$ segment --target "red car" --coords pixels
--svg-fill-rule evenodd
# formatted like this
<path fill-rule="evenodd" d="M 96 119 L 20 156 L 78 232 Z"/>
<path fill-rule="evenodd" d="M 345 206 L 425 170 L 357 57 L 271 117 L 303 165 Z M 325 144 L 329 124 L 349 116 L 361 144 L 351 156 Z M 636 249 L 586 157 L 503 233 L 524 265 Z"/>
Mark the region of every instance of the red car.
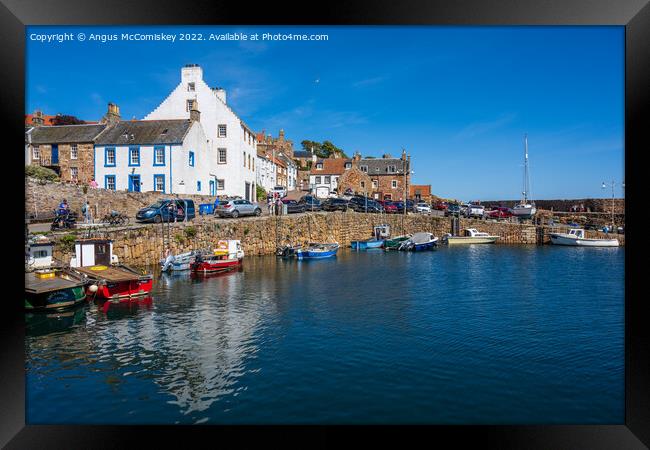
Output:
<path fill-rule="evenodd" d="M 506 207 L 499 207 L 487 213 L 487 217 L 499 219 L 504 218 L 508 218 L 513 216 L 513 213 L 511 209 Z"/>
<path fill-rule="evenodd" d="M 397 213 L 398 211 L 398 207 L 390 201 L 388 200 L 378 200 L 378 204 L 379 202 L 384 208 L 384 212 L 387 213 Z"/>
<path fill-rule="evenodd" d="M 448 209 L 448 203 L 446 202 L 437 202 L 433 205 L 433 209 L 437 210 L 444 211 Z"/>

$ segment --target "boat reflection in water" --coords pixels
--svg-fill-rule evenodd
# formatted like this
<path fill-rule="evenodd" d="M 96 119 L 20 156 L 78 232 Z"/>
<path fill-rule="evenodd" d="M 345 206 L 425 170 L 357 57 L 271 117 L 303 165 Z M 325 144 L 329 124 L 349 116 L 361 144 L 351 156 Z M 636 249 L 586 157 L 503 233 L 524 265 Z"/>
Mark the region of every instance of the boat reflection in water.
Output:
<path fill-rule="evenodd" d="M 26 336 L 41 336 L 49 334 L 71 330 L 75 326 L 84 324 L 86 315 L 87 308 L 86 303 L 65 311 L 57 312 L 30 312 L 25 314 Z"/>
<path fill-rule="evenodd" d="M 106 314 L 108 318 L 117 318 L 116 316 L 123 316 L 121 315 L 132 313 L 143 307 L 149 309 L 152 307 L 153 301 L 153 296 L 146 296 L 144 297 L 135 297 L 124 299 L 120 299 L 119 301 L 103 300 L 95 300 L 95 305 Z"/>
<path fill-rule="evenodd" d="M 236 268 L 221 271 L 213 272 L 204 272 L 194 271 L 190 272 L 190 278 L 194 281 L 199 281 L 205 279 L 213 278 L 226 277 L 238 273 L 243 272 L 243 265 L 239 264 Z"/>

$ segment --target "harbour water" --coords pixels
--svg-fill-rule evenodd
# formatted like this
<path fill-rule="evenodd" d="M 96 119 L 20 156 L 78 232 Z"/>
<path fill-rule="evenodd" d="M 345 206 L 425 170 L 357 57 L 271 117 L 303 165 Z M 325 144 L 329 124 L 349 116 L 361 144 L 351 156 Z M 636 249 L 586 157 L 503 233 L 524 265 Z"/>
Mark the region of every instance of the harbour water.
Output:
<path fill-rule="evenodd" d="M 289 261 L 266 257 L 247 257 L 242 271 L 200 279 L 184 275 L 156 276 L 152 297 L 132 305 L 88 305 L 62 315 L 28 315 L 26 343 L 27 423 L 114 424 L 436 423 L 441 424 L 612 424 L 624 422 L 624 248 L 481 245 L 416 253 L 340 250 L 336 258 L 317 261 Z"/>

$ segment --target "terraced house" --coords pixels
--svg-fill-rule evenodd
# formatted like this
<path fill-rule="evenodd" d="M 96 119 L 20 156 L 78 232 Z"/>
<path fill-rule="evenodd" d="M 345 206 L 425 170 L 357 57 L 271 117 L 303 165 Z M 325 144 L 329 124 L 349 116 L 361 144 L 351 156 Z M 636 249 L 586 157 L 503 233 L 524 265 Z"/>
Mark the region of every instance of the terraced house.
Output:
<path fill-rule="evenodd" d="M 39 165 L 54 170 L 64 182 L 83 183 L 89 182 L 94 173 L 94 141 L 106 128 L 106 124 L 86 125 L 39 126 L 26 129 L 25 140 L 25 165 Z"/>
<path fill-rule="evenodd" d="M 108 128 L 96 139 L 94 148 L 95 178 L 100 187 L 111 190 L 148 191 L 182 194 L 202 194 L 217 195 L 217 180 L 210 172 L 210 159 L 215 160 L 216 156 L 208 146 L 206 136 L 195 112 L 191 119 L 127 121 L 122 121 Z"/>
<path fill-rule="evenodd" d="M 218 87 L 212 88 L 204 81 L 202 68 L 194 63 L 181 68 L 181 81 L 155 110 L 146 116 L 144 120 L 156 120 L 189 119 L 192 110 L 201 110 L 199 121 L 204 131 L 208 157 L 206 169 L 216 181 L 216 195 L 238 196 L 250 200 L 255 200 L 255 167 L 257 139 L 251 130 L 227 104 L 226 91 Z"/>

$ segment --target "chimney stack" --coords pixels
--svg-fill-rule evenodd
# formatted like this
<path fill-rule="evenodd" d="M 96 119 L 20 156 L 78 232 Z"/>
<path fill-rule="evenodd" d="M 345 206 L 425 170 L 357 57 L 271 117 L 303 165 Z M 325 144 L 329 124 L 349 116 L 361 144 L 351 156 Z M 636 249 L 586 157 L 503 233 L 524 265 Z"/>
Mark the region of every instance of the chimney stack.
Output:
<path fill-rule="evenodd" d="M 200 120 L 200 112 L 198 108 L 198 100 L 194 100 L 192 103 L 192 108 L 190 111 L 190 121 L 193 122 L 199 122 Z"/>
<path fill-rule="evenodd" d="M 108 102 L 108 110 L 106 114 L 100 121 L 100 123 L 105 124 L 112 125 L 118 123 L 121 119 L 120 115 L 119 106 L 113 103 Z"/>
<path fill-rule="evenodd" d="M 44 120 L 42 112 L 38 110 L 37 110 L 33 112 L 32 123 L 35 128 L 36 127 L 42 126 L 44 124 Z"/>

